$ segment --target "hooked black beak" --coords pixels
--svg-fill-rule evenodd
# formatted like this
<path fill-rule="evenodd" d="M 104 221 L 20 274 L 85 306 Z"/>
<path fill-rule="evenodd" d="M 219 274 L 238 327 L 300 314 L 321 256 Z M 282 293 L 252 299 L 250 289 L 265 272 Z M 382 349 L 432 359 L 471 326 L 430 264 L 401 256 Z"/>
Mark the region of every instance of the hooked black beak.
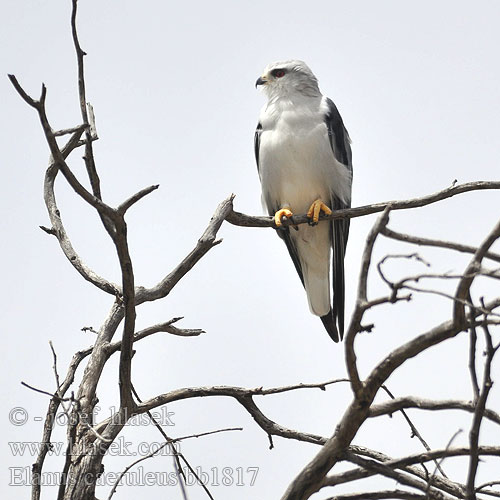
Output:
<path fill-rule="evenodd" d="M 267 83 L 267 79 L 265 79 L 261 77 L 259 77 L 256 82 L 255 86 L 256 88 L 260 85 L 263 85 Z"/>

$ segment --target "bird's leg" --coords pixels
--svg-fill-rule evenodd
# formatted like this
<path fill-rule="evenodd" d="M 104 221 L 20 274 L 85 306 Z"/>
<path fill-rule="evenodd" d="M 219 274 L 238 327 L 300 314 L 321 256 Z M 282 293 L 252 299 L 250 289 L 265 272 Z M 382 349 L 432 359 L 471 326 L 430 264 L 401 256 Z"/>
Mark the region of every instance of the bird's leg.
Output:
<path fill-rule="evenodd" d="M 309 224 L 314 225 L 318 224 L 320 213 L 322 210 L 326 215 L 330 215 L 333 211 L 320 199 L 316 199 L 311 205 L 307 213 L 307 217 L 311 220 Z"/>
<path fill-rule="evenodd" d="M 282 226 L 282 217 L 286 217 L 290 219 L 293 217 L 293 214 L 289 207 L 284 207 L 277 211 L 274 216 L 274 220 L 275 224 L 278 228 Z"/>

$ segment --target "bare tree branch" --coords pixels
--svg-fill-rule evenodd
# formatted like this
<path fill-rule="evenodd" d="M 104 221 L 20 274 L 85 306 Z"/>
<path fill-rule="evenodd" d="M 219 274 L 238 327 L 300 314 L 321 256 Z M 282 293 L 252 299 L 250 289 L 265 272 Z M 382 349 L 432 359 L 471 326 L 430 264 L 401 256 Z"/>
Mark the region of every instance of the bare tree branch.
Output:
<path fill-rule="evenodd" d="M 475 480 L 479 461 L 479 432 L 484 414 L 485 414 L 486 402 L 493 383 L 491 379 L 491 365 L 495 354 L 500 345 L 495 348 L 493 347 L 492 338 L 487 325 L 483 325 L 486 343 L 486 357 L 484 369 L 483 380 L 481 391 L 479 397 L 475 403 L 475 408 L 473 420 L 469 435 L 469 440 L 471 452 L 469 459 L 469 465 L 467 481 L 467 500 L 476 500 Z"/>
<path fill-rule="evenodd" d="M 335 434 L 331 437 L 308 465 L 299 473 L 283 495 L 281 500 L 302 500 L 307 498 L 318 489 L 325 475 L 342 456 L 344 451 L 350 443 L 364 421 L 368 416 L 370 406 L 379 388 L 396 369 L 407 360 L 415 356 L 426 349 L 456 335 L 462 331 L 462 327 L 457 325 L 455 321 L 450 320 L 417 337 L 396 349 L 374 368 L 363 385 L 362 398 L 356 397 L 350 404 L 336 428 Z M 485 306 L 488 310 L 497 307 L 500 303 L 500 298 Z M 469 322 L 473 317 L 468 317 Z"/>
<path fill-rule="evenodd" d="M 85 124 L 77 126 L 68 128 L 55 131 L 52 132 L 55 137 L 62 136 L 70 134 L 74 134 L 75 132 L 79 132 L 81 127 L 84 130 L 89 126 Z"/>
<path fill-rule="evenodd" d="M 433 487 L 429 488 L 427 483 L 413 478 L 408 473 L 399 472 L 386 465 L 372 460 L 368 460 L 357 455 L 349 452 L 346 455 L 346 459 L 368 470 L 371 470 L 381 475 L 395 480 L 400 484 L 406 485 L 417 489 L 425 493 L 426 498 L 437 500 L 450 500 L 453 498 L 438 491 Z"/>
<path fill-rule="evenodd" d="M 421 197 L 408 200 L 391 201 L 347 209 L 337 210 L 333 211 L 331 215 L 321 215 L 320 220 L 332 220 L 344 218 L 354 218 L 382 212 L 389 206 L 394 210 L 402 210 L 426 206 L 466 192 L 481 190 L 500 189 L 500 181 L 478 181 L 457 185 L 457 184 L 435 193 Z M 273 218 L 265 216 L 257 217 L 244 214 L 233 211 L 227 217 L 228 222 L 234 225 L 248 227 L 272 227 L 276 229 Z M 283 221 L 283 226 L 297 225 L 307 223 L 309 220 L 305 214 L 303 215 L 294 215 L 294 221 Z"/>
<path fill-rule="evenodd" d="M 401 469 L 418 477 L 426 481 L 429 479 L 421 470 L 411 466 L 414 464 L 421 464 L 438 459 L 461 456 L 468 456 L 471 449 L 467 447 L 449 448 L 414 454 L 401 458 L 394 459 L 382 453 L 357 446 L 350 446 L 349 451 L 361 456 L 366 456 L 383 463 L 388 467 Z M 357 468 L 326 476 L 321 486 L 334 486 L 354 481 L 375 475 L 377 472 L 373 470 L 369 470 L 363 467 Z M 465 485 L 459 485 L 457 490 L 457 483 L 451 482 L 444 478 L 436 477 L 433 480 L 433 484 L 441 487 L 448 488 L 448 492 L 457 492 L 462 491 L 461 499 L 465 494 Z M 499 457 L 500 447 L 482 446 L 478 448 L 480 455 Z"/>
<path fill-rule="evenodd" d="M 432 474 L 427 480 L 427 488 L 426 493 L 431 487 L 431 486 L 436 484 L 436 475 L 439 470 L 443 476 L 448 480 L 448 477 L 442 473 L 441 465 L 447 456 L 443 456 L 440 460 L 434 460 L 435 466 L 434 470 Z M 452 444 L 456 438 L 462 431 L 462 429 L 458 429 L 452 436 L 449 440 L 446 446 L 445 451 L 449 450 Z M 439 477 L 438 481 L 441 479 Z"/>
<path fill-rule="evenodd" d="M 149 289 L 142 289 L 137 292 L 137 299 L 138 303 L 157 300 L 168 295 L 173 288 L 187 272 L 189 272 L 200 259 L 212 248 L 222 241 L 216 239 L 217 233 L 223 222 L 231 211 L 234 195 L 232 194 L 222 202 L 218 206 L 207 228 L 198 241 L 195 248 L 189 253 L 177 267 L 155 286 Z"/>
<path fill-rule="evenodd" d="M 404 409 L 400 409 L 401 412 L 405 420 L 409 426 L 411 431 L 411 438 L 416 437 L 427 451 L 431 451 L 430 447 L 411 420 L 408 416 Z M 382 385 L 381 387 L 388 395 L 392 400 L 396 399 L 395 397 L 387 387 L 386 385 Z M 435 462 L 438 469 L 443 477 L 447 478 L 447 476 L 437 462 Z"/>
<path fill-rule="evenodd" d="M 186 481 L 186 477 L 182 469 L 180 462 L 180 456 L 183 454 L 178 451 L 174 445 L 170 443 L 169 448 L 172 454 L 173 460 L 173 466 L 179 481 L 179 485 L 183 499 L 183 500 L 187 500 L 187 494 L 185 485 Z M 165 440 L 165 441 L 169 441 L 170 438 L 167 435 L 160 424 L 151 412 L 148 411 L 147 414 L 150 420 L 155 426 Z M 143 403 L 137 392 L 133 384 L 132 385 L 132 390 L 135 397 L 139 403 Z"/>
<path fill-rule="evenodd" d="M 336 379 L 331 381 L 315 384 L 300 384 L 266 389 L 262 388 L 248 389 L 240 387 L 227 386 L 199 387 L 179 389 L 157 396 L 137 405 L 129 417 L 147 412 L 157 407 L 177 401 L 201 397 L 216 397 L 221 396 L 233 398 L 247 410 L 261 428 L 270 436 L 274 435 L 286 438 L 323 445 L 326 439 L 320 436 L 301 432 L 281 426 L 265 416 L 253 401 L 253 396 L 264 396 L 304 389 L 316 388 L 324 390 L 326 386 L 347 381 L 346 379 Z M 113 417 L 109 417 L 95 426 L 97 431 L 104 434 L 104 428 L 111 428 Z"/>
<path fill-rule="evenodd" d="M 367 300 L 367 279 L 374 245 L 376 239 L 382 228 L 386 226 L 389 220 L 389 212 L 392 208 L 389 206 L 384 209 L 383 214 L 378 218 L 367 238 L 362 258 L 356 303 L 346 335 L 345 342 L 345 356 L 347 369 L 351 383 L 352 390 L 357 398 L 361 397 L 363 386 L 357 368 L 356 356 L 354 348 L 354 341 L 357 334 L 361 329 L 361 320 L 365 311 Z"/>
<path fill-rule="evenodd" d="M 415 500 L 425 500 L 426 496 L 402 490 L 385 490 L 381 491 L 375 491 L 363 493 L 342 494 L 327 498 L 326 500 L 369 500 L 392 499 Z"/>
<path fill-rule="evenodd" d="M 477 247 L 466 245 L 459 243 L 414 236 L 408 234 L 400 233 L 385 227 L 381 232 L 386 237 L 397 240 L 422 246 L 427 246 L 436 247 L 455 250 L 459 252 L 473 254 L 477 251 Z M 491 252 L 486 252 L 485 257 L 500 263 L 500 255 Z"/>
<path fill-rule="evenodd" d="M 500 485 L 500 480 L 496 481 L 492 481 L 485 483 L 481 485 L 476 488 L 476 492 L 479 492 L 484 489 L 491 486 Z M 499 494 L 500 496 L 500 493 Z"/>
<path fill-rule="evenodd" d="M 466 300 L 470 292 L 470 288 L 475 277 L 475 273 L 479 271 L 482 260 L 490 248 L 497 239 L 500 238 L 500 219 L 485 240 L 481 244 L 478 248 L 466 269 L 464 273 L 464 277 L 459 281 L 455 295 L 456 299 L 453 310 L 453 317 L 455 322 L 460 325 L 464 325 L 466 318 L 465 308 L 462 302 Z"/>
<path fill-rule="evenodd" d="M 87 267 L 73 247 L 64 227 L 59 208 L 58 208 L 54 191 L 55 180 L 59 170 L 55 162 L 52 159 L 46 172 L 44 182 L 44 198 L 50 220 L 52 227 L 48 230 L 42 227 L 47 233 L 55 235 L 64 254 L 73 267 L 77 270 L 82 277 L 100 289 L 117 297 L 122 293 L 118 286 L 99 276 L 93 271 Z M 76 146 L 85 126 L 79 126 L 71 138 L 61 151 L 63 158 L 66 158 Z"/>
<path fill-rule="evenodd" d="M 149 194 L 153 191 L 159 188 L 159 185 L 153 185 L 143 189 L 135 194 L 118 206 L 117 211 L 120 215 L 124 215 L 127 210 L 134 204 Z"/>
<path fill-rule="evenodd" d="M 127 225 L 122 215 L 115 222 L 116 231 L 113 238 L 119 259 L 122 277 L 123 303 L 124 312 L 125 316 L 122 337 L 122 343 L 120 351 L 119 378 L 120 400 L 120 407 L 131 412 L 135 405 L 132 395 L 131 369 L 132 353 L 132 348 L 134 340 L 136 314 L 135 281 L 132 262 L 129 251 L 127 236 Z"/>
<path fill-rule="evenodd" d="M 399 410 L 411 408 L 434 411 L 445 410 L 462 410 L 470 413 L 474 412 L 476 407 L 473 402 L 454 400 L 444 400 L 438 401 L 408 396 L 406 397 L 401 397 L 382 403 L 372 405 L 369 413 L 369 417 L 376 417 L 384 415 L 389 415 Z M 492 410 L 484 409 L 484 417 L 500 425 L 500 415 Z"/>
<path fill-rule="evenodd" d="M 468 365 L 471 381 L 474 397 L 474 402 L 477 402 L 480 394 L 479 384 L 477 375 L 476 360 L 476 355 L 477 333 L 475 324 L 470 326 L 469 333 L 469 354 Z M 472 299 L 470 292 L 468 295 L 468 300 L 472 305 L 470 312 L 473 313 L 475 310 L 475 306 Z"/>
<path fill-rule="evenodd" d="M 168 439 L 167 441 L 152 452 L 142 457 L 135 461 L 124 469 L 119 475 L 112 488 L 108 496 L 108 500 L 110 500 L 114 494 L 121 480 L 126 473 L 132 468 L 139 463 L 152 457 L 158 454 L 162 449 L 171 444 L 184 440 L 192 438 L 197 438 L 214 434 L 223 432 L 236 431 L 244 430 L 241 428 L 226 428 L 207 432 L 175 438 Z M 214 499 L 213 498 L 210 494 L 210 498 Z"/>
<path fill-rule="evenodd" d="M 84 57 L 86 54 L 81 48 L 78 36 L 76 22 L 78 0 L 72 0 L 71 27 L 73 42 L 77 58 L 78 76 L 78 89 L 81 115 L 84 123 L 89 126 L 86 130 L 85 149 L 85 162 L 93 193 L 96 198 L 101 199 L 100 180 L 96 168 L 94 158 L 92 140 L 92 131 L 90 127 L 91 122 L 89 119 L 87 107 L 84 68 Z M 95 129 L 93 111 L 90 106 L 92 117 L 92 125 Z"/>
<path fill-rule="evenodd" d="M 14 75 L 9 75 L 9 78 L 18 92 L 25 101 L 37 110 L 42 127 L 53 158 L 56 165 L 61 171 L 74 191 L 83 199 L 97 210 L 102 216 L 113 218 L 116 212 L 94 195 L 87 191 L 74 175 L 66 163 L 57 142 L 52 129 L 47 118 L 45 108 L 46 87 L 42 83 L 42 91 L 40 99 L 37 101 L 28 96 L 19 83 Z"/>

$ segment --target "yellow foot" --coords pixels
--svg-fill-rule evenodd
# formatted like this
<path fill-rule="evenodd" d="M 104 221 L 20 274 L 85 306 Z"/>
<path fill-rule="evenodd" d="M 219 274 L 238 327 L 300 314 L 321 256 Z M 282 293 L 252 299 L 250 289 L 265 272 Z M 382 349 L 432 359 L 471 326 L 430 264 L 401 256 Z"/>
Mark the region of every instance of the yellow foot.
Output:
<path fill-rule="evenodd" d="M 332 211 L 326 204 L 325 205 L 321 199 L 316 199 L 311 205 L 307 213 L 307 217 L 312 220 L 312 224 L 317 224 L 319 219 L 320 212 L 323 211 L 327 215 L 331 215 Z"/>
<path fill-rule="evenodd" d="M 282 208 L 275 213 L 274 218 L 275 225 L 278 227 L 282 227 L 282 223 L 281 218 L 285 216 L 290 219 L 293 215 L 292 211 L 288 208 Z"/>

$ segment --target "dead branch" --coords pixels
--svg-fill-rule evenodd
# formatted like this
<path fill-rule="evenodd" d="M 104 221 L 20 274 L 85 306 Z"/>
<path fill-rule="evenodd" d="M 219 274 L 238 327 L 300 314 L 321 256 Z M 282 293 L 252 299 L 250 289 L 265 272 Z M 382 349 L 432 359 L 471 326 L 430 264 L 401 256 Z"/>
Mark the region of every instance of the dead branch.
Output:
<path fill-rule="evenodd" d="M 381 403 L 372 405 L 369 413 L 369 417 L 376 417 L 384 415 L 390 415 L 399 410 L 412 408 L 417 409 L 434 411 L 449 410 L 462 410 L 471 413 L 475 411 L 476 406 L 473 402 L 454 400 L 444 400 L 438 401 L 419 398 L 411 396 L 401 397 Z M 483 414 L 485 418 L 500 425 L 500 414 L 490 409 L 485 409 Z"/>
<path fill-rule="evenodd" d="M 479 445 L 479 432 L 483 417 L 485 413 L 487 399 L 493 383 L 491 379 L 491 365 L 496 352 L 500 346 L 493 347 L 492 338 L 487 325 L 482 325 L 486 342 L 486 358 L 485 362 L 482 387 L 479 396 L 475 404 L 475 408 L 473 420 L 469 435 L 469 440 L 471 452 L 469 459 L 469 465 L 467 481 L 467 491 L 466 500 L 476 500 L 475 480 L 479 461 L 479 455 L 478 451 Z"/>
<path fill-rule="evenodd" d="M 500 220 L 493 228 L 490 233 L 478 248 L 466 269 L 463 277 L 458 284 L 455 295 L 456 299 L 454 303 L 453 312 L 453 317 L 455 322 L 460 325 L 465 325 L 465 316 L 466 316 L 464 303 L 470 292 L 470 288 L 474 280 L 475 275 L 480 269 L 482 260 L 493 244 L 500 236 Z"/>
<path fill-rule="evenodd" d="M 426 496 L 402 490 L 385 490 L 381 491 L 375 491 L 363 493 L 342 494 L 327 498 L 326 500 L 369 500 L 392 499 L 415 500 L 425 500 Z"/>
<path fill-rule="evenodd" d="M 117 296 L 121 295 L 121 291 L 117 284 L 112 283 L 98 275 L 85 264 L 73 247 L 64 227 L 60 211 L 57 204 L 54 189 L 56 177 L 59 171 L 55 162 L 51 160 L 46 172 L 44 182 L 44 200 L 52 227 L 45 231 L 56 237 L 63 252 L 66 257 L 71 264 L 83 278 L 102 290 L 112 295 Z M 65 159 L 77 146 L 79 138 L 83 130 L 84 126 L 80 126 L 60 152 Z"/>
<path fill-rule="evenodd" d="M 406 473 L 397 471 L 385 464 L 363 458 L 355 454 L 347 453 L 346 458 L 347 460 L 356 464 L 367 470 L 371 470 L 385 477 L 396 480 L 398 483 L 415 488 L 425 493 L 426 498 L 437 500 L 451 500 L 453 497 L 448 496 L 434 487 L 431 487 L 425 482 L 415 479 Z"/>
<path fill-rule="evenodd" d="M 392 239 L 421 246 L 426 246 L 435 247 L 454 250 L 459 252 L 473 254 L 477 252 L 477 247 L 466 245 L 459 243 L 414 236 L 398 232 L 397 232 L 386 227 L 381 231 L 384 236 Z M 500 255 L 486 251 L 485 257 L 500 263 Z"/>
<path fill-rule="evenodd" d="M 363 385 L 360 379 L 357 367 L 354 346 L 355 337 L 361 330 L 361 322 L 367 303 L 367 280 L 373 249 L 376 239 L 382 228 L 386 226 L 389 220 L 389 213 L 391 206 L 384 208 L 384 213 L 380 216 L 370 232 L 367 238 L 362 258 L 361 265 L 356 303 L 346 335 L 345 340 L 345 356 L 347 369 L 351 382 L 352 390 L 356 397 L 360 397 L 363 391 Z"/>
<path fill-rule="evenodd" d="M 252 399 L 256 396 L 265 396 L 303 389 L 317 388 L 323 390 L 329 385 L 348 381 L 345 379 L 338 379 L 316 384 L 300 384 L 266 389 L 262 388 L 249 389 L 240 387 L 226 386 L 201 387 L 178 389 L 155 397 L 136 405 L 134 411 L 127 418 L 150 411 L 160 406 L 182 400 L 203 397 L 231 397 L 244 407 L 262 429 L 270 436 L 277 436 L 317 444 L 324 444 L 326 439 L 317 435 L 301 432 L 281 426 L 265 416 Z M 108 437 L 105 430 L 109 433 L 113 432 L 113 417 L 109 417 L 95 426 L 96 431 Z"/>
<path fill-rule="evenodd" d="M 422 464 L 431 461 L 444 458 L 463 456 L 468 456 L 471 448 L 465 447 L 449 448 L 409 455 L 406 457 L 395 459 L 388 456 L 382 453 L 357 446 L 350 446 L 349 451 L 361 456 L 366 456 L 379 462 L 383 463 L 388 467 L 402 469 L 406 472 L 414 475 L 424 480 L 429 479 L 421 470 L 411 466 L 415 464 Z M 375 475 L 377 472 L 373 470 L 369 470 L 363 467 L 357 467 L 340 473 L 329 475 L 323 480 L 321 487 L 343 484 Z M 499 457 L 500 447 L 484 446 L 479 446 L 479 455 Z M 434 485 L 439 486 L 446 485 L 454 489 L 458 485 L 443 478 L 433 478 Z M 463 495 L 459 498 L 463 498 L 465 490 L 465 485 L 460 485 Z"/>
<path fill-rule="evenodd" d="M 80 108 L 83 123 L 87 125 L 85 143 L 85 154 L 84 159 L 92 189 L 94 195 L 97 199 L 101 199 L 100 180 L 96 168 L 93 151 L 93 132 L 95 135 L 95 121 L 92 106 L 88 105 L 91 117 L 90 121 L 87 106 L 85 80 L 84 61 L 84 57 L 86 54 L 81 48 L 78 36 L 76 23 L 78 0 L 72 0 L 71 27 L 73 42 L 77 58 L 78 78 L 78 89 Z M 103 222 L 108 232 L 113 230 L 104 218 Z"/>
<path fill-rule="evenodd" d="M 344 218 L 354 218 L 382 212 L 388 207 L 392 210 L 402 210 L 416 208 L 426 206 L 449 198 L 464 193 L 479 190 L 500 189 L 500 181 L 477 181 L 458 185 L 457 184 L 432 194 L 421 197 L 408 200 L 391 201 L 347 209 L 336 210 L 330 215 L 321 215 L 320 220 L 332 220 Z M 276 229 L 273 218 L 266 216 L 257 217 L 248 215 L 233 211 L 227 217 L 228 222 L 234 225 L 248 227 L 272 227 Z M 284 221 L 283 226 L 297 225 L 307 223 L 309 220 L 305 214 L 303 215 L 294 215 L 293 223 L 289 221 Z"/>
<path fill-rule="evenodd" d="M 236 195 L 232 194 L 220 203 L 211 219 L 207 228 L 198 241 L 195 247 L 183 260 L 178 266 L 155 286 L 149 289 L 142 289 L 137 292 L 137 299 L 138 303 L 157 300 L 166 297 L 183 276 L 192 269 L 197 262 L 212 248 L 220 243 L 222 240 L 216 239 L 217 233 L 223 222 L 228 216 L 232 209 L 234 196 Z"/>
<path fill-rule="evenodd" d="M 114 494 L 121 480 L 126 473 L 132 468 L 139 463 L 148 459 L 156 455 L 164 448 L 169 445 L 183 440 L 202 437 L 218 433 L 234 431 L 239 431 L 244 430 L 241 428 L 226 428 L 207 432 L 169 439 L 152 452 L 140 458 L 129 465 L 120 473 L 115 482 L 108 496 L 108 500 L 110 500 Z M 214 499 L 210 494 L 210 498 Z"/>
<path fill-rule="evenodd" d="M 431 451 L 430 447 L 426 441 L 420 433 L 412 421 L 408 416 L 404 409 L 401 409 L 400 411 L 411 430 L 411 438 L 416 437 L 427 451 Z M 386 385 L 382 385 L 381 387 L 393 401 L 396 399 L 392 392 L 388 389 Z M 440 466 L 438 462 L 435 462 L 437 468 L 443 477 L 447 478 L 447 476 L 444 472 Z"/>

